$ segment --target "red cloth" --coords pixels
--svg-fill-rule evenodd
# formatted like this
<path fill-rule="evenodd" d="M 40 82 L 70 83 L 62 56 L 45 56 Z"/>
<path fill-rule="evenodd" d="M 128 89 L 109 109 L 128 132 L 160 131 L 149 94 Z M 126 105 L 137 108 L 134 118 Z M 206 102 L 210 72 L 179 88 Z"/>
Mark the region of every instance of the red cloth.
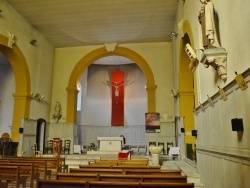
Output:
<path fill-rule="evenodd" d="M 129 158 L 130 160 L 131 156 L 131 151 L 129 150 L 125 150 L 127 151 L 122 151 L 118 153 L 118 159 L 128 159 Z"/>
<path fill-rule="evenodd" d="M 111 121 L 111 125 L 116 126 L 123 126 L 124 124 L 124 72 L 122 71 L 113 71 L 112 74 L 112 108 Z"/>

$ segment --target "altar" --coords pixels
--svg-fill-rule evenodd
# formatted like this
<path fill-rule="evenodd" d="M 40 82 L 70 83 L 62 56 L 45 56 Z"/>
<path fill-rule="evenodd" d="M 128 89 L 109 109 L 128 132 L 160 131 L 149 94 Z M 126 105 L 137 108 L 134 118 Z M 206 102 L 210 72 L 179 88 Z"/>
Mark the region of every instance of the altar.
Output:
<path fill-rule="evenodd" d="M 122 147 L 123 137 L 97 137 L 98 143 L 99 141 L 100 151 L 121 151 L 122 149 Z"/>

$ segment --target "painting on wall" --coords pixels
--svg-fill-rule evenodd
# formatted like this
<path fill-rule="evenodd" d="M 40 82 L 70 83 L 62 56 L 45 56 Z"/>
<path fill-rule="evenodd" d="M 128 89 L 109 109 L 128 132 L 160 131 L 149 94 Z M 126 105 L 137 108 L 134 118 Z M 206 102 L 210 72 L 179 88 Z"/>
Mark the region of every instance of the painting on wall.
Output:
<path fill-rule="evenodd" d="M 151 112 L 149 113 L 145 113 L 145 118 L 146 132 L 151 133 L 160 132 L 160 113 L 154 112 L 153 113 Z"/>

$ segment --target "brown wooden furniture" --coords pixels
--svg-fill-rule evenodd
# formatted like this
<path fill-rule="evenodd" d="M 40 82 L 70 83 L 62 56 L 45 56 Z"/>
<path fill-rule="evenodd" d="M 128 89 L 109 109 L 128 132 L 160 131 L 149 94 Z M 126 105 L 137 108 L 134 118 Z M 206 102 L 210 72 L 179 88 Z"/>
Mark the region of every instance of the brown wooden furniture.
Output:
<path fill-rule="evenodd" d="M 26 187 L 26 180 L 27 178 L 23 176 L 21 176 L 20 171 L 20 167 L 18 166 L 11 166 L 3 165 L 1 166 L 0 164 L 0 182 L 5 181 L 9 183 L 14 183 L 16 188 L 19 188 L 20 184 L 21 185 L 24 187 Z"/>
<path fill-rule="evenodd" d="M 64 155 L 66 152 L 66 150 L 68 154 L 70 154 L 70 150 L 71 140 L 64 140 L 64 147 L 62 148 L 63 150 Z"/>
<path fill-rule="evenodd" d="M 34 165 L 33 163 L 16 163 L 4 162 L 0 162 L 0 166 L 19 166 L 20 168 L 20 176 L 29 178 L 30 183 L 30 187 L 33 188 L 34 186 L 34 181 L 36 181 L 37 182 L 39 178 L 39 172 L 35 172 Z"/>

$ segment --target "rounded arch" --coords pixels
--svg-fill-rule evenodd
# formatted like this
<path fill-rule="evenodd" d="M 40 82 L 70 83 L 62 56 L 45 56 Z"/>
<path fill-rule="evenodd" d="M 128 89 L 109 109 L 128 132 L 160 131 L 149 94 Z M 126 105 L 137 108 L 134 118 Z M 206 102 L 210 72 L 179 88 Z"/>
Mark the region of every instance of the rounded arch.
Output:
<path fill-rule="evenodd" d="M 185 131 L 190 132 L 191 132 L 191 130 L 195 129 L 194 125 L 194 121 L 193 108 L 195 108 L 196 99 L 195 98 L 197 92 L 196 91 L 196 76 L 195 71 L 193 72 L 189 68 L 190 60 L 185 51 L 185 47 L 188 42 L 194 50 L 194 42 L 192 30 L 190 24 L 186 19 L 183 24 L 183 31 L 184 35 L 182 39 L 181 41 L 180 39 L 179 58 L 179 103 L 180 115 L 185 117 L 184 121 Z M 194 151 L 195 149 L 194 145 L 196 144 L 195 137 L 189 135 L 185 135 L 184 137 L 185 143 L 185 147 L 187 144 L 191 144 L 193 148 Z M 193 160 L 193 156 L 186 156 L 189 158 L 192 157 Z"/>
<path fill-rule="evenodd" d="M 28 118 L 29 114 L 30 106 L 30 76 L 28 68 L 27 63 L 23 54 L 19 48 L 16 44 L 13 44 L 13 47 L 11 48 L 8 47 L 8 39 L 7 37 L 0 34 L 0 50 L 5 56 L 8 60 L 12 67 L 15 79 L 15 93 L 13 93 L 14 101 L 13 117 L 12 124 L 12 128 L 11 137 L 13 141 L 15 141 L 19 142 L 20 139 L 19 132 L 20 119 L 24 118 Z"/>
<path fill-rule="evenodd" d="M 116 55 L 125 57 L 130 59 L 136 63 L 141 69 L 143 72 L 145 76 L 147 81 L 147 85 L 148 109 L 149 112 L 155 112 L 156 108 L 155 99 L 155 91 L 156 87 L 154 77 L 151 69 L 147 62 L 144 59 L 144 58 L 134 51 L 124 47 L 116 47 L 114 51 L 112 52 L 108 52 L 105 47 L 94 50 L 82 58 L 77 64 L 73 70 L 70 77 L 67 89 L 67 123 L 75 123 L 76 121 L 76 114 L 77 92 L 78 92 L 77 88 L 77 84 L 79 81 L 81 76 L 85 69 L 95 61 L 100 58 L 107 56 L 109 56 Z"/>

